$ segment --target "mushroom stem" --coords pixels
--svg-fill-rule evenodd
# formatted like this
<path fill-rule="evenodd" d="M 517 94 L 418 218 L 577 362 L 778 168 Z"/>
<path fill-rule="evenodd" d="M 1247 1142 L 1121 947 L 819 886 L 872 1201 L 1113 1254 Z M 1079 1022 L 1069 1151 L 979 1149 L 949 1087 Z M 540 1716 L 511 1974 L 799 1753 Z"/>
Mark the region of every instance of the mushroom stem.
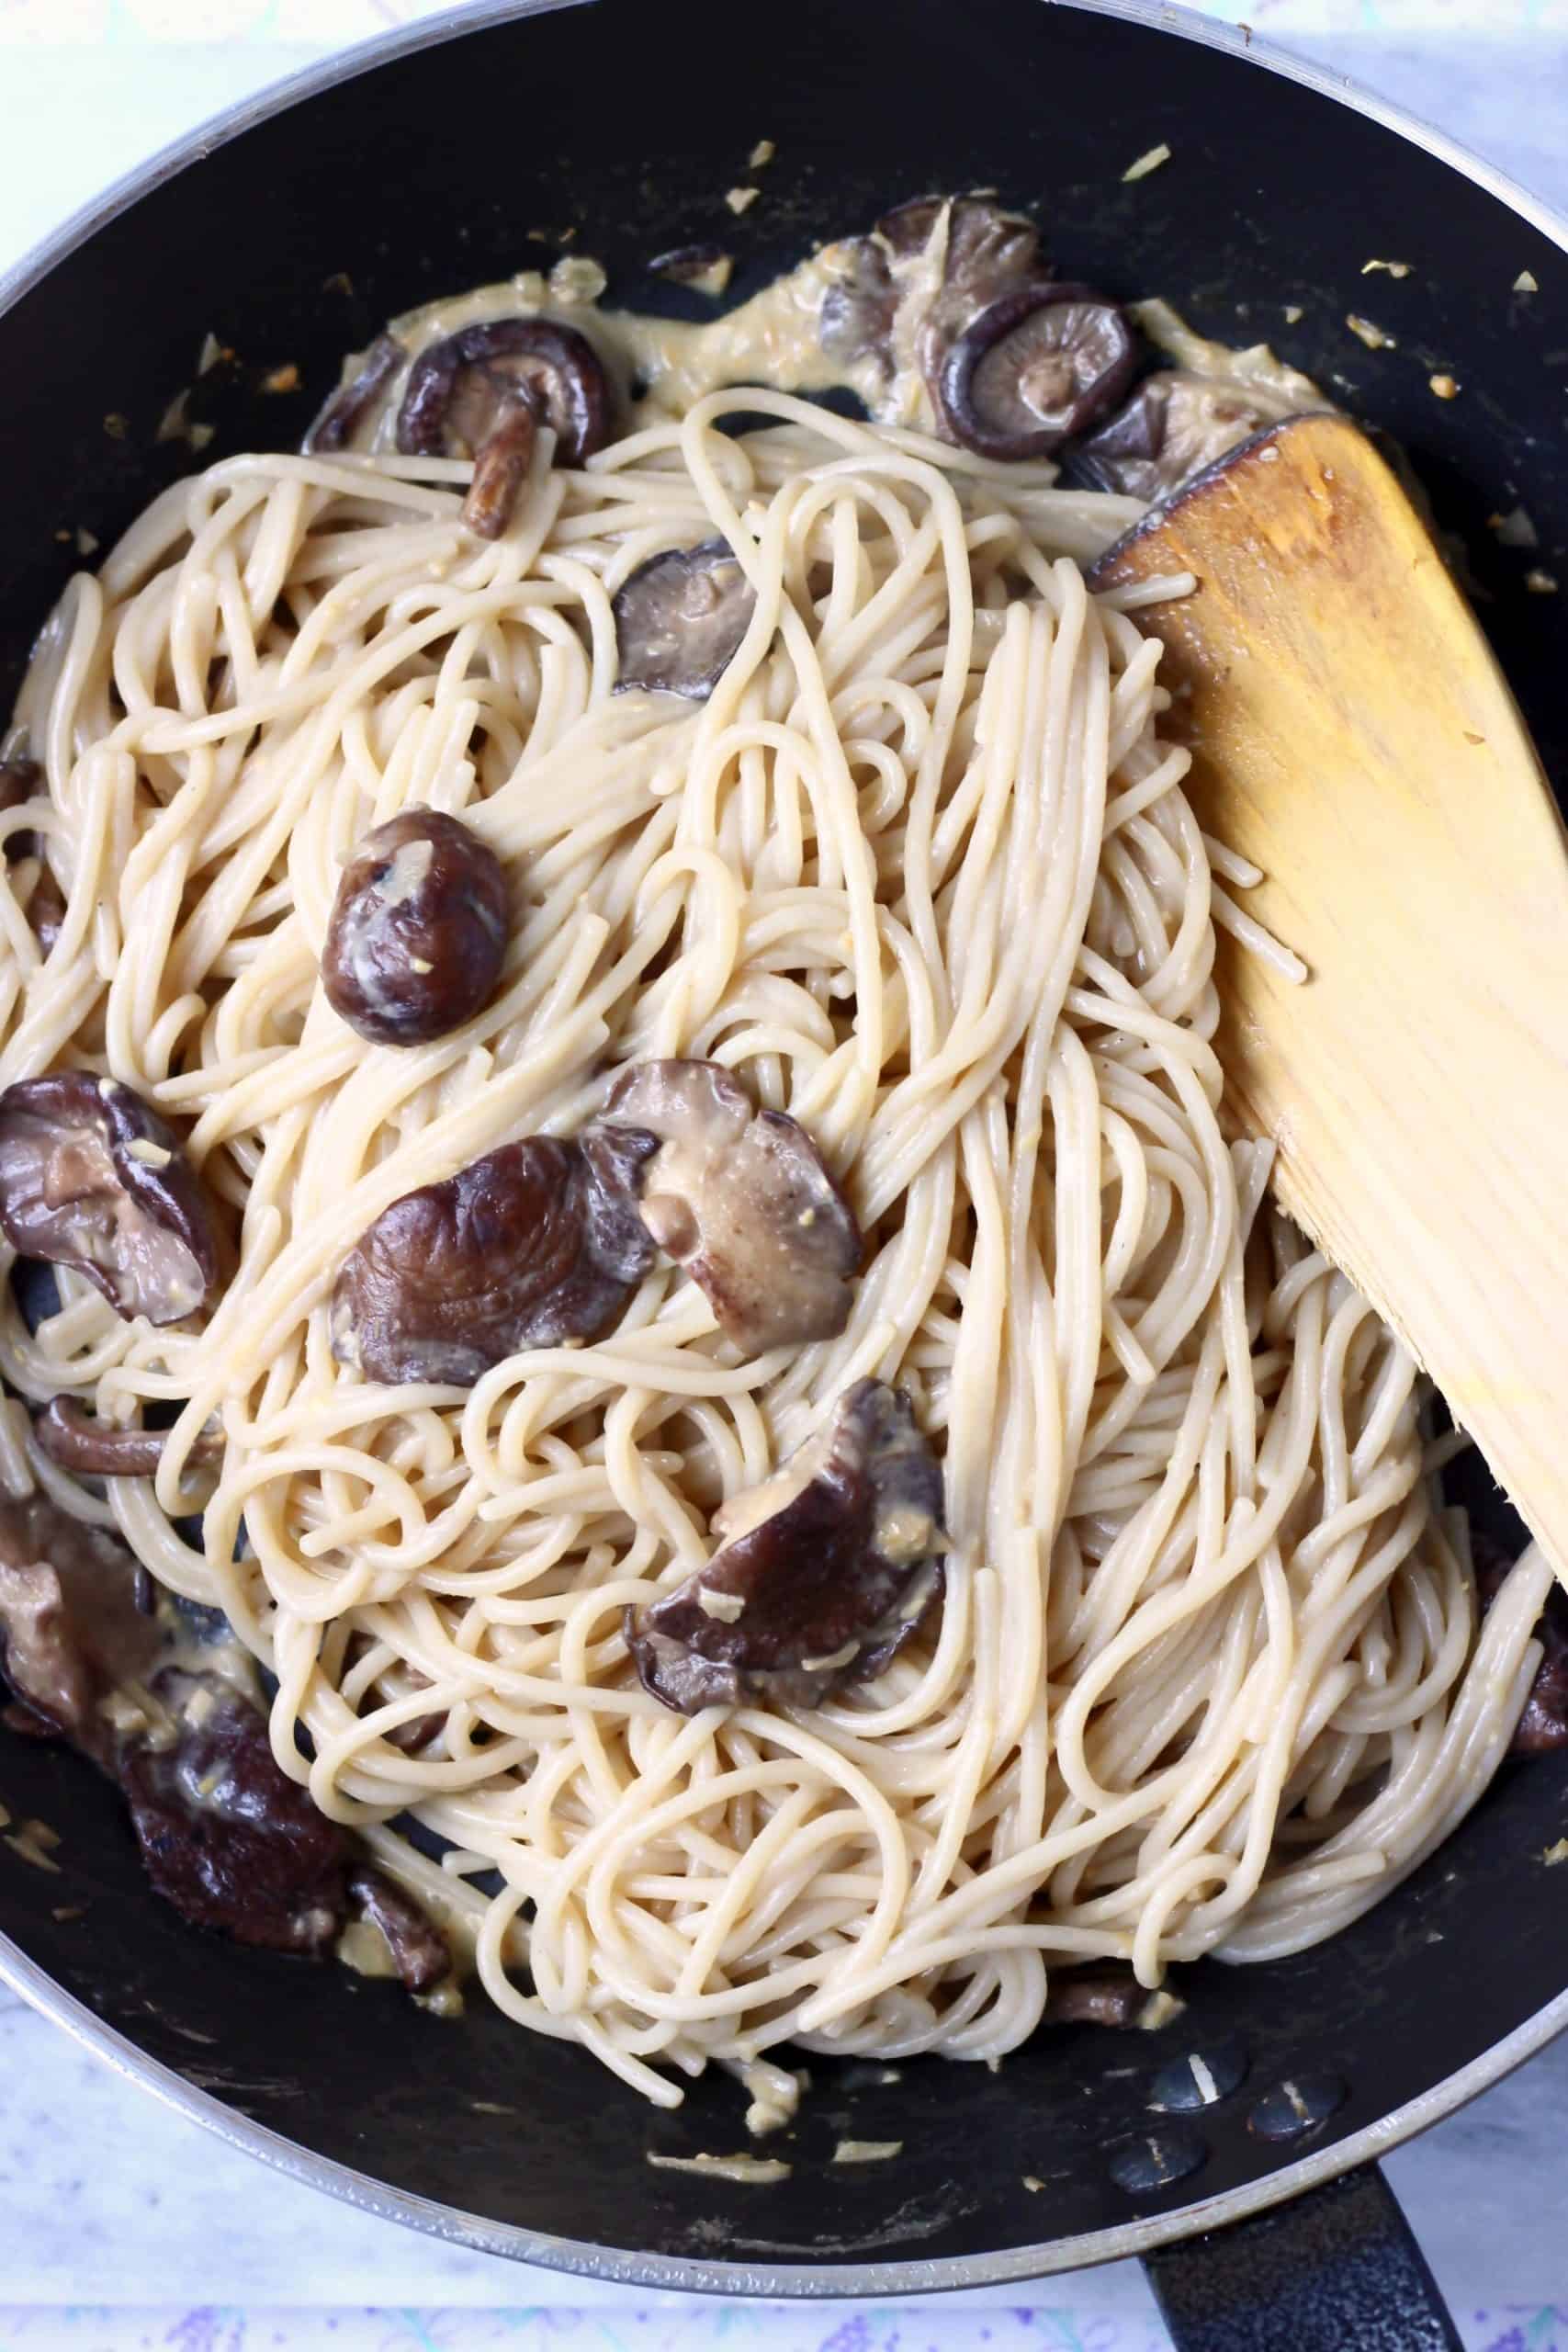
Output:
<path fill-rule="evenodd" d="M 529 401 L 520 398 L 504 412 L 495 429 L 476 453 L 473 478 L 462 507 L 462 522 L 477 536 L 489 540 L 498 539 L 504 532 L 528 473 L 537 437 L 537 416 Z"/>
<path fill-rule="evenodd" d="M 76 1475 L 93 1476 L 152 1476 L 157 1474 L 169 1432 L 118 1427 L 90 1418 L 73 1398 L 57 1396 L 39 1414 L 33 1426 L 41 1450 L 58 1465 Z M 197 1435 L 186 1458 L 194 1464 L 209 1464 L 222 1457 L 223 1439 L 220 1433 L 204 1431 Z"/>

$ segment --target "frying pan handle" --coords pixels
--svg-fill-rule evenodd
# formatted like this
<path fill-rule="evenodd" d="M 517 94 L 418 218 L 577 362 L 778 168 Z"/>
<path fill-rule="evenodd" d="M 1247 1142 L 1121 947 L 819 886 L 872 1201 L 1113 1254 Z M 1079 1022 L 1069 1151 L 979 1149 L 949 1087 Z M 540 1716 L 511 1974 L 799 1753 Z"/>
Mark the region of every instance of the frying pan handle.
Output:
<path fill-rule="evenodd" d="M 1461 2345 L 1427 2265 L 1381 2170 L 1369 2165 L 1238 2223 L 1160 2248 L 1145 2258 L 1147 2275 L 1178 2352 L 1461 2352 Z"/>

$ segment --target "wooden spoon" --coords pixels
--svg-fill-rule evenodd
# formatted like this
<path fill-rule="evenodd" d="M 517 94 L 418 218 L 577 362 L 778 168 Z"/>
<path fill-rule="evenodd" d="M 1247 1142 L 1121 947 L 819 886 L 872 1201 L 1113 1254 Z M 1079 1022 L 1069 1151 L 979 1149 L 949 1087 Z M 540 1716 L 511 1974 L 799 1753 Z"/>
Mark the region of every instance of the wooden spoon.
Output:
<path fill-rule="evenodd" d="M 1179 696 L 1170 720 L 1193 748 L 1192 797 L 1204 830 L 1264 870 L 1245 907 L 1306 962 L 1304 986 L 1219 933 L 1220 1052 L 1238 1125 L 1278 1145 L 1273 1185 L 1282 1204 L 1400 1333 L 1484 1453 L 1562 1580 L 1568 1584 L 1568 840 L 1517 707 L 1433 540 L 1386 463 L 1348 419 L 1325 413 L 1290 419 L 1249 442 L 1103 558 L 1090 578 L 1101 589 L 1190 571 L 1196 591 L 1136 614 L 1167 648 L 1159 676 Z"/>

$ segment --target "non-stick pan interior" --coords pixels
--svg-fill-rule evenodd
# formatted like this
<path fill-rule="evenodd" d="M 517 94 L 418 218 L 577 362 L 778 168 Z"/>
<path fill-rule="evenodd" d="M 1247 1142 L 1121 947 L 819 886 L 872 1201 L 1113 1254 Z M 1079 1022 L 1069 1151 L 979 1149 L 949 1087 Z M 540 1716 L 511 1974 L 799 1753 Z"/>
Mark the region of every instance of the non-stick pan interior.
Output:
<path fill-rule="evenodd" d="M 1568 699 L 1561 682 L 1562 604 L 1524 585 L 1568 540 L 1568 462 L 1561 432 L 1568 257 L 1503 203 L 1390 129 L 1245 60 L 1156 28 L 1031 0 L 806 0 L 753 23 L 723 0 L 604 0 L 465 34 L 311 96 L 157 185 L 58 266 L 0 322 L 0 439 L 12 455 L 0 527 L 0 706 L 86 530 L 107 543 L 191 455 L 155 433 L 210 332 L 238 360 L 195 383 L 188 412 L 218 428 L 209 457 L 295 440 L 346 349 L 426 296 L 546 262 L 570 242 L 609 264 L 612 301 L 650 293 L 638 266 L 661 247 L 716 238 L 738 255 L 737 296 L 819 240 L 925 188 L 983 185 L 1039 211 L 1063 269 L 1123 296 L 1166 292 L 1209 334 L 1264 339 L 1404 441 L 1446 525 L 1464 538 L 1485 618 L 1553 774 L 1568 774 Z M 911 2063 L 897 2078 L 813 2059 L 816 2086 L 793 2132 L 770 2144 L 795 2170 L 765 2188 L 650 2168 L 647 2151 L 729 2153 L 746 2144 L 739 2087 L 715 2076 L 675 2114 L 654 2113 L 573 2048 L 518 2032 L 476 1997 L 458 2022 L 423 2016 L 389 1987 L 225 1946 L 186 1929 L 146 1891 L 114 1795 L 71 1756 L 0 1733 L 0 1800 L 60 1828 L 57 1877 L 0 1850 L 0 1928 L 129 2041 L 286 2137 L 399 2188 L 480 2217 L 610 2247 L 737 2263 L 937 2261 L 1077 2236 L 1214 2196 L 1377 2121 L 1517 2029 L 1568 1983 L 1561 1885 L 1542 1859 L 1568 1826 L 1568 1757 L 1511 1768 L 1461 1834 L 1379 1912 L 1318 1951 L 1263 1969 L 1191 1971 L 1181 2012 L 1156 2034 L 1054 2028 L 999 2069 Z M 759 137 L 777 142 L 761 201 L 738 222 L 724 202 Z M 1230 2093 L 1196 2115 L 1166 2069 L 1197 2049 Z M 829 2168 L 841 2136 L 903 2143 L 891 2161 Z M 1485 519 L 1524 503 L 1540 545 L 1505 548 Z M 1393 341 L 1374 354 L 1347 329 L 1348 311 L 1371 315 Z M 1126 165 L 1163 141 L 1170 162 L 1128 185 Z M 1361 275 L 1371 258 L 1408 262 L 1409 276 Z M 260 388 L 294 365 L 299 393 Z M 1437 398 L 1431 374 L 1452 375 L 1460 396 Z"/>

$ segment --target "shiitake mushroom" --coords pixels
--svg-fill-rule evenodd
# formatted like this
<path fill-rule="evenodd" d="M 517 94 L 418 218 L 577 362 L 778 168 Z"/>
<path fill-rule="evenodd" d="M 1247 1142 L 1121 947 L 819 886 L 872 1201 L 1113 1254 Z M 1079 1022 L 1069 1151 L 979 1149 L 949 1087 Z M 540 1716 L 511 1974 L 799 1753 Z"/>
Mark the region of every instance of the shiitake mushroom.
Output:
<path fill-rule="evenodd" d="M 64 1071 L 17 1082 L 0 1093 L 0 1224 L 19 1256 L 73 1267 L 86 1275 L 127 1321 L 140 1315 L 159 1325 L 181 1320 L 209 1303 L 218 1280 L 218 1242 L 206 1196 L 176 1136 L 154 1109 L 128 1086 L 82 1071 Z"/>
<path fill-rule="evenodd" d="M 633 1064 L 616 1078 L 605 1101 L 604 1121 L 656 1140 L 659 1148 L 637 1167 L 642 1223 L 661 1250 L 686 1268 L 706 1295 L 723 1331 L 747 1352 L 836 1337 L 849 1322 L 852 1281 L 860 1270 L 864 1247 L 856 1217 L 803 1125 L 786 1114 L 758 1107 L 733 1074 L 712 1061 L 674 1058 Z"/>
<path fill-rule="evenodd" d="M 1543 1653 L 1520 1714 L 1511 1746 L 1514 1753 L 1538 1754 L 1568 1747 L 1568 1593 L 1555 1581 L 1547 1596 L 1533 1634 Z M 1483 1615 L 1491 1607 L 1517 1563 L 1493 1540 L 1478 1532 L 1472 1537 L 1478 1592 Z"/>
<path fill-rule="evenodd" d="M 393 1202 L 362 1236 L 339 1273 L 330 1311 L 334 1352 L 378 1381 L 471 1385 L 485 1371 L 520 1350 L 595 1338 L 614 1321 L 653 1261 L 653 1243 L 637 1214 L 633 1187 L 637 1164 L 656 1148 L 652 1136 L 592 1131 L 575 1142 L 535 1136 L 499 1147 L 442 1182 L 423 1187 Z"/>
<path fill-rule="evenodd" d="M 942 418 L 962 446 L 992 459 L 1017 460 L 1048 457 L 1112 408 L 1129 385 L 1138 360 L 1132 327 L 1120 307 L 1084 286 L 1040 281 L 1006 293 L 983 310 L 948 348 L 937 380 Z"/>
<path fill-rule="evenodd" d="M 891 368 L 892 340 L 900 294 L 884 244 L 874 237 L 861 236 L 848 242 L 840 250 L 842 267 L 823 294 L 818 315 L 818 339 L 824 355 L 842 365 L 871 356 L 880 361 L 885 371 Z"/>
<path fill-rule="evenodd" d="M 504 530 L 530 461 L 536 425 L 542 419 L 555 434 L 557 462 L 578 467 L 610 438 L 612 397 L 608 376 L 592 344 L 578 329 L 547 320 L 511 318 L 477 322 L 426 347 L 410 368 L 396 423 L 396 444 L 402 454 L 471 457 L 475 462 L 474 482 L 465 505 L 464 519 L 479 537 L 497 537 Z"/>
<path fill-rule="evenodd" d="M 666 1595 L 625 1614 L 624 1633 L 641 1681 L 660 1702 L 682 1713 L 752 1700 L 810 1707 L 847 1682 L 873 1679 L 911 1634 L 940 1590 L 942 1534 L 942 1475 L 905 1393 L 868 1377 L 842 1393 L 825 1429 L 797 1450 L 774 1476 L 727 1504 L 714 1520 L 721 1548 Z"/>
<path fill-rule="evenodd" d="M 33 1425 L 38 1442 L 47 1457 L 73 1475 L 97 1477 L 155 1476 L 169 1434 L 165 1430 L 123 1427 L 90 1418 L 77 1400 L 62 1396 L 51 1399 L 38 1415 Z M 221 1456 L 223 1442 L 218 1433 L 203 1431 L 193 1443 L 187 1459 L 196 1464 L 210 1463 Z"/>
<path fill-rule="evenodd" d="M 18 748 L 8 751 L 0 760 L 0 814 L 18 808 L 43 793 L 45 786 L 44 772 L 40 764 L 25 751 Z M 27 854 L 17 850 L 18 842 L 30 842 L 30 835 L 10 836 L 8 847 L 13 854 Z"/>
<path fill-rule="evenodd" d="M 1148 1988 L 1139 1984 L 1130 1966 L 1066 1965 L 1051 1967 L 1043 2018 L 1046 2023 L 1080 2023 L 1123 2030 L 1134 2027 L 1152 1997 Z"/>
<path fill-rule="evenodd" d="M 1232 380 L 1209 378 L 1180 368 L 1162 368 L 1147 377 L 1122 408 L 1071 452 L 1068 472 L 1091 487 L 1154 502 L 1166 498 L 1253 435 L 1287 413 L 1285 401 L 1256 395 Z"/>
<path fill-rule="evenodd" d="M 348 447 L 360 424 L 409 356 L 405 346 L 390 333 L 383 333 L 369 347 L 355 375 L 332 394 L 305 434 L 300 447 L 305 454 L 332 453 Z"/>
<path fill-rule="evenodd" d="M 415 1900 L 386 1872 L 367 1863 L 351 1867 L 347 1881 L 348 1894 L 358 1908 L 359 1916 L 378 1931 L 387 1945 L 398 1975 L 408 1991 L 417 1994 L 428 1993 L 452 1973 L 453 1954 L 447 1940 Z"/>
<path fill-rule="evenodd" d="M 908 292 L 917 290 L 925 306 L 912 346 L 942 424 L 940 384 L 942 365 L 951 345 L 980 311 L 1007 293 L 1049 278 L 1049 265 L 1041 254 L 1038 230 L 1029 220 L 981 198 L 931 195 L 909 199 L 884 214 L 870 235 L 853 239 L 840 250 L 843 266 L 823 297 L 818 315 L 818 341 L 827 356 L 846 363 L 872 356 L 891 373 L 899 307 Z M 940 283 L 932 289 L 912 276 L 909 266 L 930 249 L 945 214 Z"/>
<path fill-rule="evenodd" d="M 378 1381 L 468 1385 L 517 1350 L 597 1339 L 616 1318 L 660 1250 L 686 1267 L 705 1292 L 725 1333 L 749 1352 L 835 1336 L 846 1327 L 863 1245 L 855 1216 L 803 1126 L 787 1115 L 759 1108 L 733 1075 L 710 1061 L 671 1059 L 631 1065 L 611 1086 L 602 1120 L 573 1140 L 533 1136 L 498 1147 L 447 1179 L 400 1197 L 373 1222 L 343 1263 L 330 1312 L 336 1355 Z"/>
<path fill-rule="evenodd" d="M 376 1043 L 404 1046 L 426 1043 L 460 1026 L 484 1008 L 493 993 L 505 958 L 510 910 L 506 874 L 491 849 L 458 818 L 423 807 L 405 809 L 365 836 L 343 870 L 330 919 L 321 965 L 323 989 L 335 1012 L 359 1034 Z"/>
<path fill-rule="evenodd" d="M 904 200 L 877 221 L 875 234 L 898 258 L 910 258 L 928 248 L 944 206 L 949 216 L 943 269 L 944 288 L 964 292 L 980 306 L 1021 283 L 1048 276 L 1048 266 L 1041 255 L 1038 228 L 1021 215 L 1004 210 L 987 198 L 971 196 L 950 198 L 931 195 Z"/>
<path fill-rule="evenodd" d="M 319 1957 L 331 1950 L 354 1907 L 381 1930 L 408 1989 L 427 1991 L 452 1964 L 446 1940 L 403 1890 L 354 1855 L 349 1838 L 276 1759 L 264 1708 L 230 1678 L 192 1661 L 187 1626 L 176 1641 L 166 1599 L 157 1610 L 139 1605 L 145 1575 L 119 1536 L 71 1517 L 45 1495 L 0 1498 L 0 1674 L 14 1697 L 9 1714 L 17 1729 L 66 1739 L 121 1788 L 151 1883 L 187 1920 L 248 1944 Z"/>
<path fill-rule="evenodd" d="M 15 1701 L 44 1729 L 65 1736 L 107 1769 L 112 1769 L 115 1734 L 101 1703 L 118 1686 L 144 1679 L 157 1666 L 163 1640 L 157 1626 L 136 1606 L 136 1562 L 118 1535 L 73 1518 L 40 1492 L 23 1499 L 0 1495 L 0 1669 Z"/>
<path fill-rule="evenodd" d="M 755 608 L 755 592 L 727 540 L 715 537 L 692 548 L 669 549 L 648 560 L 629 574 L 612 602 L 618 652 L 617 691 L 636 688 L 676 694 L 695 701 L 708 698 L 746 634 Z"/>
<path fill-rule="evenodd" d="M 332 1947 L 347 1917 L 346 1842 L 343 1830 L 316 1808 L 306 1788 L 284 1771 L 274 1756 L 266 1717 L 222 1676 L 166 1665 L 151 1676 L 148 1691 L 179 1727 L 172 1743 L 128 1740 L 118 1754 L 116 1773 L 128 1802 L 144 1867 L 154 1888 L 189 1921 L 260 1947 L 320 1956 Z"/>
<path fill-rule="evenodd" d="M 39 866 L 26 908 L 28 920 L 46 957 L 51 953 L 66 913 L 65 900 L 50 865 L 43 858 L 38 834 L 28 828 L 7 834 L 2 853 L 8 861 L 35 857 Z M 18 808 L 46 794 L 45 774 L 41 764 L 17 745 L 0 759 L 0 814 Z"/>

